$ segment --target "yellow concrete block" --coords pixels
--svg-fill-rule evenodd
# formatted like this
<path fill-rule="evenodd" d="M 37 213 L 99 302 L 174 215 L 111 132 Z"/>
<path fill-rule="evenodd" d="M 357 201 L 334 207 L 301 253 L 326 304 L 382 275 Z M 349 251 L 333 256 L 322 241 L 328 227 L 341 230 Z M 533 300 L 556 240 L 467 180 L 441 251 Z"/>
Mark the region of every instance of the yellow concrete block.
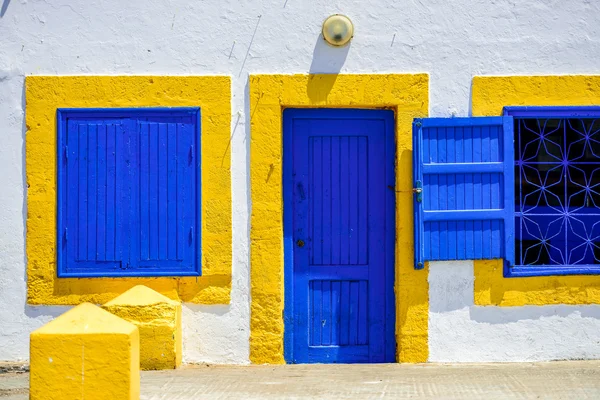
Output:
<path fill-rule="evenodd" d="M 83 303 L 35 331 L 30 335 L 30 399 L 36 400 L 68 399 L 72 400 L 87 399 L 140 399 L 139 348 L 139 334 L 136 326 L 113 315 L 90 303 Z"/>
<path fill-rule="evenodd" d="M 105 304 L 104 309 L 134 324 L 139 328 L 140 340 L 140 365 L 143 370 L 175 369 L 181 364 L 182 350 L 181 325 L 181 303 L 173 300 L 143 285 L 138 285 Z"/>

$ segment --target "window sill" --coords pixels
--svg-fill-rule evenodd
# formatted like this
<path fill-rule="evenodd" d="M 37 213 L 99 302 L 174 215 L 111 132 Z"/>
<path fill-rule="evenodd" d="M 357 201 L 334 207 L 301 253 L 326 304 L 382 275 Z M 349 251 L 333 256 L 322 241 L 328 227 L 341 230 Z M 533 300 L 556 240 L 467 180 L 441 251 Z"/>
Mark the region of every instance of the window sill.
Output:
<path fill-rule="evenodd" d="M 594 266 L 582 266 L 578 267 L 557 265 L 555 266 L 542 266 L 538 267 L 526 266 L 504 267 L 504 277 L 508 278 L 515 277 L 525 277 L 548 276 L 582 275 L 600 275 L 600 265 Z"/>
<path fill-rule="evenodd" d="M 123 272 L 119 271 L 111 272 L 60 272 L 57 273 L 58 278 L 125 278 L 148 277 L 192 277 L 203 276 L 199 271 L 148 271 L 132 270 Z"/>

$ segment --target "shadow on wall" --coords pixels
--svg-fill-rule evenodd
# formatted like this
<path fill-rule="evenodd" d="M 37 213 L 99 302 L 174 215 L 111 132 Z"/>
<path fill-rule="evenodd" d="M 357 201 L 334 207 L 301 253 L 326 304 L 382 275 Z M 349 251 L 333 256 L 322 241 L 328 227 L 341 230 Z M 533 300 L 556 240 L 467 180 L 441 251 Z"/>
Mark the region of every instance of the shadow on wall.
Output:
<path fill-rule="evenodd" d="M 579 314 L 580 318 L 587 318 L 600 319 L 600 308 L 595 305 L 584 305 L 580 306 L 564 305 L 558 305 L 554 306 L 532 306 L 510 307 L 484 306 L 470 306 L 469 311 L 470 319 L 478 323 L 499 324 L 503 324 L 512 323 L 524 320 L 535 320 L 555 317 L 562 318 L 566 318 L 575 313 Z"/>
<path fill-rule="evenodd" d="M 61 315 L 72 308 L 74 306 L 36 306 L 24 305 L 24 312 L 27 317 L 36 319 L 39 318 L 45 323 Z"/>
<path fill-rule="evenodd" d="M 329 94 L 345 62 L 350 49 L 351 45 L 336 48 L 327 44 L 322 35 L 319 35 L 314 48 L 312 61 L 309 70 L 309 74 L 329 74 L 326 76 L 310 76 L 307 88 L 307 95 L 312 103 L 319 103 L 326 102 Z"/>
<path fill-rule="evenodd" d="M 0 18 L 2 18 L 5 14 L 9 5 L 11 0 L 4 0 L 0 9 Z"/>

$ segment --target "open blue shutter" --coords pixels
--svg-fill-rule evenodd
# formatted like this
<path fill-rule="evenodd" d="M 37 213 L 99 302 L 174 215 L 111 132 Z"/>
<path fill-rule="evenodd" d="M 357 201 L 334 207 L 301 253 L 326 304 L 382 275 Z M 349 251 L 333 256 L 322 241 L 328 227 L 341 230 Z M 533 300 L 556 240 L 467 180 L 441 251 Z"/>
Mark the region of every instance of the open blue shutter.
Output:
<path fill-rule="evenodd" d="M 138 226 L 135 230 L 137 248 L 131 248 L 132 266 L 140 272 L 152 273 L 154 275 L 170 275 L 189 274 L 199 270 L 199 220 L 200 204 L 199 187 L 200 175 L 199 139 L 197 114 L 188 116 L 142 117 L 137 121 L 137 137 L 139 149 L 139 159 L 135 160 L 139 174 L 133 200 L 139 213 Z"/>
<path fill-rule="evenodd" d="M 127 268 L 127 240 L 129 200 L 127 179 L 128 173 L 128 135 L 122 120 L 114 118 L 69 118 L 61 130 L 59 137 L 58 154 L 58 194 L 59 198 L 58 227 L 58 276 L 96 276 L 100 273 L 114 273 Z"/>
<path fill-rule="evenodd" d="M 413 150 L 415 230 L 415 269 L 422 269 L 426 261 L 447 260 L 466 260 L 504 258 L 509 265 L 514 265 L 514 169 L 513 122 L 512 117 L 478 117 L 474 118 L 437 118 L 415 119 L 413 126 Z"/>

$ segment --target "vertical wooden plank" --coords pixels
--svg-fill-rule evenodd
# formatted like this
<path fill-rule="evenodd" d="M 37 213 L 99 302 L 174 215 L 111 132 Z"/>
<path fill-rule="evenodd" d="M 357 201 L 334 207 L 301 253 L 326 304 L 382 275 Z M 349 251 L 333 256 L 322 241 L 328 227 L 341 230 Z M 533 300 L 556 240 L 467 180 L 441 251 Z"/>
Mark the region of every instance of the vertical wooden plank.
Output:
<path fill-rule="evenodd" d="M 88 124 L 88 146 L 87 150 L 88 160 L 87 191 L 87 197 L 88 201 L 87 208 L 87 235 L 88 239 L 87 244 L 87 260 L 96 260 L 97 252 L 96 240 L 97 234 L 97 151 L 97 124 Z"/>
<path fill-rule="evenodd" d="M 75 235 L 78 234 L 79 200 L 79 185 L 80 181 L 79 174 L 80 169 L 79 136 L 79 127 L 77 123 L 73 121 L 68 121 L 66 136 L 68 151 L 68 155 L 66 171 L 66 186 L 62 192 L 66 194 L 65 198 L 66 202 L 63 212 L 63 221 L 66 221 L 65 228 L 70 230 L 71 235 L 66 242 L 66 260 L 63 259 L 61 267 L 68 269 L 79 257 L 78 251 L 80 247 L 80 239 Z"/>
<path fill-rule="evenodd" d="M 140 136 L 140 223 L 141 227 L 140 236 L 140 258 L 145 261 L 150 259 L 150 234 L 151 230 L 150 194 L 151 171 L 150 158 L 150 125 L 144 121 L 139 121 Z"/>
<path fill-rule="evenodd" d="M 445 223 L 446 239 L 446 257 L 449 259 L 456 259 L 457 246 L 456 229 L 456 221 L 450 221 Z M 446 174 L 446 198 L 445 205 L 447 210 L 456 210 L 456 174 Z M 456 162 L 456 133 L 454 127 L 446 127 L 446 158 L 448 163 L 452 163 Z"/>
<path fill-rule="evenodd" d="M 88 138 L 87 125 L 81 123 L 78 127 L 79 144 L 78 155 L 79 162 L 78 199 L 78 233 L 77 237 L 78 245 L 78 260 L 87 260 L 87 249 L 88 237 L 87 230 L 88 222 L 87 224 L 88 182 Z"/>
<path fill-rule="evenodd" d="M 129 239 L 129 207 L 130 209 L 129 188 L 130 184 L 129 179 L 129 166 L 127 162 L 130 153 L 129 148 L 129 137 L 131 133 L 121 122 L 116 129 L 116 148 L 115 152 L 116 168 L 116 193 L 115 216 L 115 258 L 120 261 L 122 266 L 125 267 L 129 261 L 128 248 L 127 244 Z"/>
<path fill-rule="evenodd" d="M 168 172 L 167 157 L 167 123 L 159 123 L 158 133 L 159 131 L 158 166 L 158 260 L 167 260 L 167 225 L 168 221 L 167 204 L 167 190 L 168 186 L 167 179 Z"/>
<path fill-rule="evenodd" d="M 330 345 L 340 345 L 340 334 L 341 316 L 341 312 L 340 308 L 341 304 L 340 300 L 341 294 L 341 285 L 340 281 L 332 281 L 331 284 L 331 326 L 331 338 Z"/>
<path fill-rule="evenodd" d="M 186 197 L 187 189 L 184 184 L 190 156 L 188 153 L 190 148 L 189 138 L 185 136 L 186 129 L 186 125 L 180 122 L 177 126 L 176 138 L 177 137 L 176 147 L 177 159 L 176 165 L 177 183 L 176 201 L 177 235 L 177 260 L 184 260 L 186 252 L 186 227 L 183 222 L 185 220 L 187 212 L 186 211 L 187 201 Z"/>
<path fill-rule="evenodd" d="M 358 345 L 358 323 L 359 301 L 359 282 L 355 281 L 350 281 L 350 312 L 349 341 L 349 345 Z"/>
<path fill-rule="evenodd" d="M 482 221 L 473 221 L 473 239 L 474 249 L 473 257 L 478 259 L 482 257 L 483 252 L 482 251 L 483 240 L 482 235 L 483 226 Z M 473 138 L 473 155 L 472 162 L 482 162 L 482 128 L 478 127 L 474 127 L 471 129 Z M 473 174 L 473 209 L 482 209 L 482 185 L 481 174 Z"/>
<path fill-rule="evenodd" d="M 474 245 L 474 258 L 478 259 L 482 258 L 483 234 L 483 225 L 481 220 L 473 221 Z M 482 178 L 481 174 L 473 174 L 473 189 L 474 209 L 482 209 Z"/>
<path fill-rule="evenodd" d="M 331 263 L 333 265 L 339 265 L 341 258 L 342 236 L 341 238 L 342 220 L 341 175 L 341 144 L 340 137 L 331 137 L 331 144 L 331 205 L 332 236 Z"/>
<path fill-rule="evenodd" d="M 129 132 L 129 154 L 128 159 L 129 173 L 128 177 L 129 187 L 128 193 L 130 209 L 129 212 L 129 231 L 128 235 L 129 241 L 129 260 L 128 265 L 129 273 L 136 273 L 136 269 L 139 268 L 140 260 L 139 253 L 140 255 L 140 214 L 139 210 L 140 196 L 140 129 L 136 118 L 130 118 L 123 121 Z"/>
<path fill-rule="evenodd" d="M 369 282 L 365 281 L 358 282 L 358 308 L 357 323 L 358 327 L 357 342 L 358 345 L 366 345 L 369 343 L 368 340 L 369 322 L 368 303 L 369 299 L 368 292 L 368 283 Z M 382 338 L 377 338 L 377 340 L 382 340 Z M 385 288 L 381 288 L 382 290 Z"/>
<path fill-rule="evenodd" d="M 340 309 L 341 313 L 340 318 L 340 345 L 344 346 L 349 344 L 350 316 L 350 281 L 342 281 L 341 284 Z"/>
<path fill-rule="evenodd" d="M 340 264 L 345 265 L 350 264 L 350 244 L 349 240 L 350 230 L 350 209 L 348 205 L 350 193 L 350 187 L 349 160 L 350 142 L 349 137 L 342 137 L 340 140 L 341 149 L 340 154 L 340 162 L 341 166 L 340 170 L 341 176 L 341 204 L 340 208 L 341 218 L 341 235 L 340 258 Z"/>
<path fill-rule="evenodd" d="M 495 126 L 490 128 L 490 139 L 489 148 L 490 154 L 489 159 L 493 162 L 500 162 L 504 160 L 499 150 L 500 146 L 500 127 Z"/>
<path fill-rule="evenodd" d="M 502 257 L 504 245 L 502 242 L 502 231 L 503 221 L 497 220 L 491 220 L 491 245 L 490 258 L 498 258 Z"/>
<path fill-rule="evenodd" d="M 481 127 L 473 127 L 472 129 L 473 141 L 473 162 L 482 162 L 482 136 L 483 132 Z"/>
<path fill-rule="evenodd" d="M 432 222 L 428 224 L 429 230 L 429 242 L 428 240 L 431 256 L 431 260 L 438 260 L 440 256 L 440 247 L 439 222 Z M 429 194 L 431 205 L 431 210 L 440 210 L 439 203 L 438 192 L 439 188 L 438 181 L 438 175 L 432 174 L 430 177 L 430 189 Z"/>
<path fill-rule="evenodd" d="M 494 219 L 491 223 L 491 228 L 492 238 L 491 236 L 492 248 L 491 257 L 497 258 L 502 256 L 504 247 L 502 230 L 501 229 L 502 222 Z M 500 174 L 490 174 L 491 184 L 491 207 L 496 209 L 503 208 L 502 200 L 503 198 L 503 190 L 500 183 L 502 179 Z"/>
<path fill-rule="evenodd" d="M 455 178 L 456 190 L 456 210 L 465 210 L 466 187 L 465 182 L 465 174 L 456 174 Z M 465 242 L 466 238 L 465 231 L 465 225 L 464 221 L 457 221 L 455 226 L 456 230 L 456 257 L 459 259 L 465 259 Z M 465 159 L 464 154 L 464 129 L 458 126 L 455 130 L 455 136 L 456 142 L 455 147 L 456 157 L 455 161 L 459 163 L 463 163 Z"/>
<path fill-rule="evenodd" d="M 447 134 L 447 130 L 450 128 L 437 128 L 437 134 L 438 156 L 438 163 L 444 163 L 448 162 L 447 155 L 447 147 L 448 143 Z"/>
<path fill-rule="evenodd" d="M 354 265 L 358 264 L 358 191 L 358 140 L 356 137 L 352 137 L 348 140 L 350 141 L 349 154 L 349 163 L 348 167 L 349 173 L 349 184 L 350 191 L 348 200 L 349 216 L 349 231 L 348 235 L 349 243 L 349 264 Z"/>
<path fill-rule="evenodd" d="M 322 286 L 320 280 L 314 280 L 310 281 L 310 285 L 313 299 L 312 306 L 312 329 L 311 340 L 310 342 L 312 346 L 320 346 L 322 343 L 321 335 L 322 327 L 321 323 L 322 319 L 321 313 L 322 305 Z"/>
<path fill-rule="evenodd" d="M 323 190 L 322 205 L 322 230 L 323 234 L 322 239 L 323 243 L 322 248 L 322 264 L 328 265 L 331 264 L 332 236 L 331 238 L 332 229 L 331 227 L 332 223 L 331 170 L 332 161 L 331 142 L 332 137 L 322 137 L 322 186 Z"/>
<path fill-rule="evenodd" d="M 491 231 L 491 221 L 485 219 L 482 223 L 482 258 L 491 258 L 491 248 L 492 244 Z M 481 174 L 482 184 L 482 209 L 490 209 L 491 207 L 491 178 L 489 173 Z"/>
<path fill-rule="evenodd" d="M 358 163 L 358 203 L 357 201 L 358 211 L 357 237 L 358 245 L 358 264 L 364 265 L 368 263 L 369 248 L 368 239 L 369 223 L 368 196 L 375 196 L 378 188 L 374 187 L 369 187 L 368 176 L 370 167 L 368 164 L 368 143 L 366 137 L 359 137 L 358 140 L 359 145 L 358 158 L 354 161 Z M 379 191 L 383 190 L 383 184 Z"/>
<path fill-rule="evenodd" d="M 149 260 L 159 260 L 158 250 L 159 226 L 159 206 L 158 201 L 159 175 L 158 171 L 159 167 L 159 134 L 158 123 L 149 123 L 149 231 L 148 235 L 149 239 Z"/>
<path fill-rule="evenodd" d="M 116 153 L 117 125 L 111 124 L 107 126 L 106 150 L 107 158 L 106 187 L 107 191 L 106 198 L 106 249 L 106 260 L 116 260 L 116 212 L 117 194 Z"/>
<path fill-rule="evenodd" d="M 465 238 L 465 258 L 470 259 L 474 258 L 474 242 L 473 221 L 466 221 L 464 226 Z M 474 209 L 474 197 L 473 174 L 465 174 L 465 209 Z M 471 129 L 463 129 L 464 147 L 464 162 L 473 162 L 473 133 Z"/>
<path fill-rule="evenodd" d="M 481 134 L 481 162 L 491 162 L 491 151 L 490 153 L 491 148 L 490 146 L 491 142 L 490 138 L 491 134 L 490 126 L 484 126 L 480 128 Z"/>
<path fill-rule="evenodd" d="M 438 177 L 438 193 L 437 197 L 439 206 L 438 209 L 443 210 L 448 210 L 448 186 L 447 182 L 448 176 L 447 174 L 440 174 Z M 444 221 L 438 222 L 439 230 L 439 259 L 448 259 L 448 248 L 450 244 L 448 240 L 448 223 Z M 438 146 L 443 148 L 442 144 L 446 142 L 446 140 L 442 140 L 438 137 Z M 444 157 L 445 162 L 445 153 L 440 150 L 440 157 Z"/>
<path fill-rule="evenodd" d="M 446 154 L 446 162 L 451 163 L 456 162 L 456 132 L 454 127 L 449 126 L 445 130 Z"/>
<path fill-rule="evenodd" d="M 323 181 L 322 183 L 323 170 L 322 159 L 323 161 L 322 138 L 318 137 L 311 137 L 313 160 L 312 159 L 313 167 L 313 191 L 313 209 L 312 223 L 313 229 L 313 265 L 319 265 L 323 264 L 323 199 Z"/>
<path fill-rule="evenodd" d="M 429 136 L 430 140 L 429 141 L 429 156 L 430 154 L 429 161 L 431 163 L 435 163 L 439 162 L 438 155 L 437 129 L 435 128 L 429 128 L 431 129 L 427 129 Z"/>
<path fill-rule="evenodd" d="M 475 245 L 476 247 L 474 231 L 475 229 L 473 221 L 465 221 L 465 259 L 475 259 Z"/>
<path fill-rule="evenodd" d="M 98 167 L 97 192 L 98 199 L 97 206 L 97 221 L 98 225 L 97 230 L 97 260 L 103 261 L 106 260 L 106 211 L 107 179 L 106 175 L 107 171 L 106 166 L 107 168 L 107 124 L 98 125 L 97 140 L 97 150 L 98 158 L 97 163 Z"/>
<path fill-rule="evenodd" d="M 332 300 L 331 295 L 331 281 L 327 280 L 322 280 L 322 311 L 321 326 L 322 330 L 321 335 L 321 345 L 326 346 L 331 345 L 331 338 L 332 324 L 333 322 L 331 316 L 332 312 L 331 311 Z"/>
<path fill-rule="evenodd" d="M 167 258 L 174 261 L 177 257 L 177 200 L 176 196 L 177 188 L 177 170 L 176 166 L 177 160 L 177 124 L 174 122 L 170 122 L 167 127 L 167 215 L 167 228 L 166 232 L 167 248 Z"/>

